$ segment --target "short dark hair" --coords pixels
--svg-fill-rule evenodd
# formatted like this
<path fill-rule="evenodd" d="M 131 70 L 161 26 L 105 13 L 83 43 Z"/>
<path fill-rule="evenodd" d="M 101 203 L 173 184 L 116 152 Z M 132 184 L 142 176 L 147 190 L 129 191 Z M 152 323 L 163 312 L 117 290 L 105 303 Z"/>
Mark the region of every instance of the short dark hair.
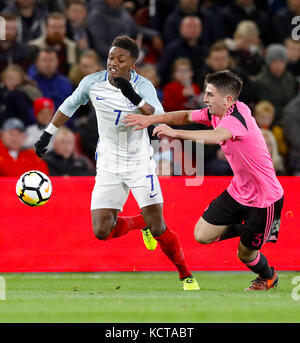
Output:
<path fill-rule="evenodd" d="M 86 1 L 84 0 L 67 0 L 66 2 L 65 0 L 66 6 L 67 9 L 73 5 L 79 5 L 86 8 L 87 6 Z"/>
<path fill-rule="evenodd" d="M 123 36 L 117 36 L 114 40 L 111 46 L 113 47 L 117 47 L 122 48 L 128 51 L 129 51 L 131 57 L 132 57 L 136 60 L 139 56 L 139 48 L 136 42 L 131 38 L 125 35 L 121 35 Z"/>
<path fill-rule="evenodd" d="M 218 90 L 223 93 L 227 93 L 231 95 L 232 95 L 233 99 L 237 100 L 241 92 L 243 83 L 239 76 L 232 72 L 228 70 L 226 70 L 222 71 L 216 72 L 212 74 L 208 74 L 205 78 L 205 85 L 209 84 L 208 83 L 213 85 Z"/>
<path fill-rule="evenodd" d="M 224 40 L 221 40 L 217 41 L 210 46 L 209 50 L 209 54 L 210 54 L 215 51 L 223 51 L 225 50 L 229 52 L 229 51 Z"/>
<path fill-rule="evenodd" d="M 55 49 L 51 47 L 45 47 L 38 49 L 38 57 L 42 52 L 46 53 L 53 54 L 57 55 L 57 53 Z"/>
<path fill-rule="evenodd" d="M 46 23 L 48 24 L 50 19 L 62 20 L 66 21 L 66 17 L 63 13 L 59 12 L 52 12 L 47 16 Z"/>

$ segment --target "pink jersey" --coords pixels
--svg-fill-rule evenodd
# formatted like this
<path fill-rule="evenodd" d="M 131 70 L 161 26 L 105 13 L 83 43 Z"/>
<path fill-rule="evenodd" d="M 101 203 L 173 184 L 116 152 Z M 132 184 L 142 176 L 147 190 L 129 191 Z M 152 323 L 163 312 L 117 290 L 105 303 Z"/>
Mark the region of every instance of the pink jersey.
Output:
<path fill-rule="evenodd" d="M 210 114 L 208 108 L 192 111 L 192 120 L 213 127 L 223 127 L 230 131 L 233 137 L 226 141 L 221 142 L 220 145 L 234 174 L 232 181 L 227 190 L 230 195 L 239 203 L 246 206 L 263 208 L 267 207 L 278 200 L 283 196 L 283 189 L 276 176 L 271 157 L 263 136 L 253 117 L 249 108 L 246 104 L 236 101 L 230 108 L 225 115 L 221 118 L 217 116 Z"/>

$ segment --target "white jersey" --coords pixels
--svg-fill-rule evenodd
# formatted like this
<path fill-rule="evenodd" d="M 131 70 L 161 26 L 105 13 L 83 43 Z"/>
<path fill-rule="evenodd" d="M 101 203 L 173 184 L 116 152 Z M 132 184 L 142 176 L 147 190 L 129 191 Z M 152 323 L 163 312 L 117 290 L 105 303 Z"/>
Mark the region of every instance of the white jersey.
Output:
<path fill-rule="evenodd" d="M 147 129 L 139 130 L 135 130 L 131 127 L 125 127 L 125 123 L 123 123 L 124 116 L 129 113 L 140 113 L 138 108 L 131 103 L 122 93 L 119 89 L 115 87 L 109 82 L 107 71 L 101 71 L 85 77 L 71 96 L 68 97 L 58 109 L 67 116 L 72 116 L 79 106 L 87 103 L 90 99 L 96 111 L 99 139 L 96 150 L 97 170 L 102 170 L 116 173 L 131 172 L 138 172 L 155 163 L 152 159 L 153 152 L 148 135 Z M 155 108 L 155 114 L 164 113 L 163 108 L 157 97 L 156 90 L 150 81 L 143 77 L 132 71 L 130 81 L 134 89 L 144 100 Z"/>

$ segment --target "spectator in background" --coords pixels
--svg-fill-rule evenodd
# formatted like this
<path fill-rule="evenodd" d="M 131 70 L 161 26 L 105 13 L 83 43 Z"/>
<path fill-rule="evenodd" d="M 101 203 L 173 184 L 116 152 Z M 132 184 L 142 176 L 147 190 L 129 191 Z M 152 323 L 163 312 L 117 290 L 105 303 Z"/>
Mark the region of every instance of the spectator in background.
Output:
<path fill-rule="evenodd" d="M 135 39 L 140 33 L 144 39 L 152 43 L 152 48 L 160 54 L 163 48 L 163 44 L 158 32 L 152 29 L 138 26 L 137 24 L 125 8 L 123 8 L 123 0 L 99 0 L 97 7 L 93 7 L 88 16 L 87 23 L 91 37 L 92 48 L 96 50 L 102 60 L 106 61 L 111 44 L 114 38 L 119 35 L 127 35 Z"/>
<path fill-rule="evenodd" d="M 95 171 L 90 168 L 86 160 L 82 157 L 74 157 L 75 147 L 75 135 L 71 130 L 66 127 L 61 127 L 57 132 L 54 138 L 53 147 L 55 148 L 50 152 L 45 155 L 44 159 L 47 163 L 49 168 L 50 176 L 84 176 L 95 175 Z"/>
<path fill-rule="evenodd" d="M 229 50 L 223 39 L 211 45 L 208 56 L 206 59 L 204 66 L 199 76 L 199 84 L 201 89 L 204 89 L 204 81 L 205 77 L 208 73 L 212 73 L 224 70 L 230 70 L 236 73 L 240 76 L 243 81 L 243 87 L 240 96 L 240 101 L 245 102 L 252 110 L 258 100 L 258 96 L 256 87 L 254 83 L 245 72 L 243 68 L 237 68 L 236 63 L 230 55 Z"/>
<path fill-rule="evenodd" d="M 163 90 L 161 86 L 161 80 L 158 74 L 156 66 L 152 64 L 147 63 L 140 67 L 137 70 L 139 74 L 147 78 L 152 83 L 156 90 L 157 94 L 157 96 L 160 102 L 163 103 Z M 153 130 L 154 130 L 154 126 L 152 125 L 148 127 L 148 134 L 151 140 L 155 140 L 158 138 L 152 136 Z M 160 158 L 155 161 L 159 164 L 160 164 Z"/>
<path fill-rule="evenodd" d="M 283 117 L 282 119 L 284 132 L 289 148 L 287 157 L 288 165 L 288 170 L 291 175 L 300 176 L 300 115 L 300 92 L 295 98 L 294 98 L 284 107 L 283 112 Z"/>
<path fill-rule="evenodd" d="M 265 63 L 266 65 L 263 69 L 257 76 L 255 80 L 257 87 L 260 100 L 268 100 L 275 106 L 275 116 L 273 125 L 281 125 L 282 113 L 283 108 L 296 94 L 296 81 L 293 75 L 287 69 L 287 62 L 288 62 L 286 50 L 284 46 L 280 44 L 270 44 L 266 50 Z"/>
<path fill-rule="evenodd" d="M 257 25 L 259 29 L 262 41 L 265 46 L 273 42 L 273 38 L 272 23 L 267 13 L 255 6 L 254 0 L 234 0 L 234 1 L 221 9 L 219 19 L 220 30 L 224 38 L 232 37 L 235 31 L 237 26 L 241 21 L 246 20 L 254 21 Z"/>
<path fill-rule="evenodd" d="M 272 103 L 266 100 L 261 100 L 255 106 L 253 114 L 257 124 L 261 129 L 270 130 L 276 139 L 277 149 L 280 155 L 286 157 L 288 149 L 287 144 L 285 140 L 282 126 L 277 125 L 273 125 L 274 118 L 275 114 L 275 108 Z"/>
<path fill-rule="evenodd" d="M 36 99 L 33 104 L 34 115 L 37 122 L 31 125 L 26 128 L 26 135 L 27 137 L 24 143 L 24 148 L 34 148 L 34 145 L 50 122 L 54 114 L 54 102 L 49 98 L 42 97 Z M 53 150 L 53 140 L 49 144 L 49 150 Z"/>
<path fill-rule="evenodd" d="M 227 46 L 223 40 L 220 40 L 211 45 L 209 49 L 208 55 L 205 61 L 205 63 L 199 75 L 199 84 L 201 89 L 204 89 L 204 80 L 207 74 L 225 70 L 232 70 L 235 66 L 235 64 L 229 53 Z"/>
<path fill-rule="evenodd" d="M 72 85 L 68 78 L 63 75 L 57 70 L 58 66 L 58 60 L 56 51 L 52 49 L 47 48 L 39 50 L 35 65 L 30 68 L 29 72 L 29 76 L 36 82 L 44 97 L 50 98 L 54 101 L 55 105 L 56 110 L 66 98 L 72 93 L 73 89 Z"/>
<path fill-rule="evenodd" d="M 300 71 L 300 41 L 298 40 L 294 40 L 290 37 L 289 37 L 284 40 L 284 44 L 286 48 L 287 53 L 288 61 L 287 69 L 292 73 L 299 83 Z"/>
<path fill-rule="evenodd" d="M 172 66 L 175 60 L 180 57 L 184 57 L 190 59 L 195 75 L 194 80 L 195 82 L 203 67 L 204 63 L 204 59 L 206 55 L 206 50 L 201 42 L 202 30 L 202 26 L 201 21 L 198 17 L 194 16 L 187 16 L 182 19 L 180 26 L 180 34 L 179 38 L 174 41 L 165 48 L 161 57 L 159 61 L 158 67 L 158 71 L 162 81 L 162 84 L 165 84 L 170 81 L 171 75 L 170 75 Z"/>
<path fill-rule="evenodd" d="M 275 108 L 272 104 L 272 103 L 266 100 L 261 100 L 256 104 L 253 115 L 259 128 L 264 129 L 269 129 L 272 127 L 274 119 L 275 113 Z"/>
<path fill-rule="evenodd" d="M 204 148 L 204 174 L 210 176 L 232 176 L 233 174 L 232 170 L 226 158 L 224 153 L 220 147 L 216 146 L 209 145 L 205 145 Z"/>
<path fill-rule="evenodd" d="M 256 75 L 260 72 L 264 62 L 262 55 L 262 47 L 260 41 L 260 35 L 259 30 L 257 26 L 253 21 L 246 20 L 240 22 L 237 27 L 233 35 L 233 39 L 229 38 L 225 38 L 225 43 L 229 49 L 231 57 L 234 59 L 236 69 L 243 71 L 243 75 L 249 76 L 250 78 Z"/>
<path fill-rule="evenodd" d="M 149 2 L 149 26 L 154 29 L 160 32 L 163 32 L 163 28 L 165 24 L 165 21 L 168 16 L 173 10 L 176 5 L 177 1 L 171 0 L 155 0 L 154 3 Z"/>
<path fill-rule="evenodd" d="M 269 152 L 271 156 L 273 164 L 274 170 L 275 168 L 276 175 L 284 175 L 286 174 L 284 165 L 283 160 L 278 151 L 277 143 L 272 131 L 264 129 L 261 129 L 264 138 Z"/>
<path fill-rule="evenodd" d="M 6 0 L 0 0 L 0 12 L 5 8 L 6 4 Z"/>
<path fill-rule="evenodd" d="M 156 90 L 157 94 L 157 96 L 160 102 L 163 102 L 163 91 L 161 87 L 161 80 L 158 74 L 156 66 L 153 64 L 144 64 L 139 68 L 138 73 L 143 76 L 147 78 L 152 83 Z"/>
<path fill-rule="evenodd" d="M 203 43 L 208 46 L 214 42 L 220 36 L 217 29 L 218 25 L 215 17 L 207 10 L 199 8 L 199 0 L 179 0 L 178 3 L 173 10 L 168 16 L 165 21 L 163 32 L 163 36 L 165 44 L 167 45 L 175 41 L 178 37 L 180 33 L 180 24 L 183 18 L 187 16 L 195 16 L 199 18 L 202 23 L 203 28 L 202 39 Z"/>
<path fill-rule="evenodd" d="M 278 42 L 283 44 L 285 39 L 291 37 L 293 29 L 295 28 L 295 24 L 292 24 L 292 19 L 295 17 L 300 15 L 300 0 L 287 0 L 287 7 L 274 15 L 272 19 L 273 21 L 273 29 L 274 41 Z M 299 28 L 296 33 L 299 35 Z"/>
<path fill-rule="evenodd" d="M 80 52 L 84 51 L 90 48 L 89 36 L 86 25 L 87 11 L 87 5 L 85 0 L 71 0 L 67 2 L 66 9 L 67 27 L 66 36 L 72 41 L 76 42 L 77 48 Z"/>
<path fill-rule="evenodd" d="M 189 59 L 183 58 L 179 58 L 174 62 L 172 76 L 172 81 L 165 86 L 164 91 L 164 100 L 163 104 L 166 112 L 180 110 L 201 108 L 203 105 L 200 100 L 200 87 L 195 83 L 193 83 L 193 70 Z M 224 156 L 220 160 L 222 152 L 214 146 L 213 147 L 205 145 L 204 148 L 205 164 L 204 168 L 206 173 L 212 175 L 229 175 L 230 168 Z M 197 143 L 192 141 L 192 148 L 190 152 L 185 151 L 182 163 L 184 165 L 193 165 L 193 161 L 196 161 Z M 178 152 L 174 151 L 173 160 L 168 161 L 168 153 L 164 151 L 164 154 L 158 155 L 158 161 L 161 163 L 172 163 L 179 160 Z M 182 129 L 197 130 L 203 130 L 208 128 L 200 124 L 195 123 L 187 125 L 173 127 L 176 129 Z M 183 142 L 181 142 L 183 152 Z M 176 168 L 174 164 L 175 170 L 176 172 Z"/>
<path fill-rule="evenodd" d="M 37 38 L 45 33 L 45 23 L 47 15 L 47 9 L 41 1 L 33 0 L 13 0 L 8 3 L 6 8 L 3 11 L 1 15 L 4 13 L 10 13 L 16 15 L 18 23 L 19 32 L 18 33 L 18 42 L 26 43 L 31 40 Z"/>
<path fill-rule="evenodd" d="M 18 30 L 17 27 L 17 17 L 13 14 L 6 13 L 2 15 L 5 21 L 5 40 L 0 40 L 0 73 L 10 64 L 17 64 L 26 69 L 28 68 L 27 58 L 28 52 L 28 48 L 26 44 L 22 42 L 18 42 L 17 39 Z"/>
<path fill-rule="evenodd" d="M 3 83 L 2 87 L 0 88 L 1 110 L 0 126 L 4 120 L 10 117 L 17 117 L 27 126 L 35 122 L 35 120 L 32 111 L 32 104 L 34 100 L 42 95 L 34 82 L 28 78 L 26 74 L 23 70 L 19 65 L 10 65 L 2 72 L 1 79 Z"/>
<path fill-rule="evenodd" d="M 65 8 L 65 4 L 66 0 L 41 0 L 43 1 L 42 2 L 47 9 L 48 11 L 48 13 L 55 12 L 64 12 Z"/>
<path fill-rule="evenodd" d="M 98 55 L 94 50 L 86 50 L 86 51 L 82 53 L 77 64 L 73 65 L 68 75 L 69 80 L 72 82 L 74 89 L 78 86 L 79 82 L 86 76 L 93 73 L 103 70 L 102 62 L 100 62 Z"/>
<path fill-rule="evenodd" d="M 78 86 L 80 81 L 86 76 L 93 73 L 103 70 L 103 67 L 99 60 L 98 54 L 93 50 L 86 50 L 81 56 L 78 64 L 73 65 L 70 71 L 68 78 L 72 82 L 74 89 Z M 89 115 L 91 111 L 94 115 L 94 108 L 89 101 L 86 105 L 83 105 L 78 108 L 73 118 L 73 130 L 78 131 L 84 130 L 83 127 L 86 126 L 88 119 L 89 121 Z M 95 147 L 98 137 L 97 125 L 92 128 L 96 131 L 97 137 L 94 147 Z M 94 133 L 90 132 L 90 136 L 94 137 Z"/>
<path fill-rule="evenodd" d="M 195 109 L 200 107 L 200 90 L 199 86 L 195 83 L 193 83 L 193 74 L 194 74 L 190 60 L 185 58 L 178 58 L 173 65 L 172 77 L 172 81 L 166 84 L 164 88 L 164 96 L 163 107 L 166 112 L 187 109 Z"/>
<path fill-rule="evenodd" d="M 63 75 L 67 76 L 70 68 L 73 64 L 77 62 L 77 48 L 75 42 L 66 37 L 66 17 L 61 13 L 57 12 L 53 12 L 48 16 L 47 21 L 46 30 L 46 34 L 41 36 L 34 40 L 29 41 L 28 44 L 33 52 L 32 54 L 36 53 L 37 55 L 39 49 L 50 48 L 56 51 L 58 59 L 58 69 Z"/>
<path fill-rule="evenodd" d="M 19 176 L 25 172 L 29 170 L 39 170 L 47 174 L 49 174 L 47 165 L 43 160 L 38 157 L 33 149 L 23 149 L 23 145 L 26 138 L 25 127 L 22 121 L 16 118 L 8 118 L 4 123 L 1 129 L 0 136 L 0 176 Z"/>
<path fill-rule="evenodd" d="M 99 138 L 97 121 L 96 116 L 95 109 L 91 105 L 86 113 L 86 121 L 81 120 L 80 126 L 78 127 L 76 126 L 80 140 L 79 140 L 78 144 L 83 154 L 89 158 L 89 160 L 95 162 L 95 148 L 97 144 Z"/>

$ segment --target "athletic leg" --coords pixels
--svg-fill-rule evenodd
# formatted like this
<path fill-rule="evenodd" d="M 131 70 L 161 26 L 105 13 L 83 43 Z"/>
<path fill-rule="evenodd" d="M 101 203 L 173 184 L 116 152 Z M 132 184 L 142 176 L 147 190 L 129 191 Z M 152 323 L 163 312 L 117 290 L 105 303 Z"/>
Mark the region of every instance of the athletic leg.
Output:
<path fill-rule="evenodd" d="M 273 271 L 269 265 L 267 260 L 265 256 L 258 250 L 253 250 L 248 248 L 241 242 L 239 243 L 238 252 L 238 256 L 241 261 L 242 262 L 251 270 L 263 278 L 266 279 L 272 278 L 273 274 Z"/>
<path fill-rule="evenodd" d="M 129 231 L 137 229 L 141 229 L 145 227 L 145 223 L 142 215 L 140 214 L 136 216 L 120 217 L 118 216 L 119 210 L 115 209 L 93 209 L 92 212 L 92 218 L 93 230 L 96 237 L 101 240 L 106 240 L 119 237 L 128 233 Z"/>
<path fill-rule="evenodd" d="M 277 274 L 274 270 L 274 268 L 269 266 L 267 259 L 259 250 L 254 250 L 250 249 L 245 246 L 240 241 L 238 249 L 238 256 L 241 261 L 252 271 L 259 275 L 253 282 L 251 286 L 244 290 L 267 290 L 273 287 L 276 287 L 278 283 L 278 278 Z"/>
<path fill-rule="evenodd" d="M 177 236 L 170 228 L 166 226 L 163 216 L 163 199 L 158 178 L 154 169 L 150 168 L 144 173 L 127 180 L 127 185 L 130 187 L 134 197 L 141 208 L 146 225 L 152 236 L 159 244 L 164 254 L 168 257 L 178 270 L 180 279 L 184 279 L 182 286 L 184 290 L 194 290 L 199 289 L 197 282 L 192 276 L 191 272 L 188 270 L 181 245 Z"/>
<path fill-rule="evenodd" d="M 273 267 L 269 266 L 267 259 L 260 251 L 261 248 L 265 242 L 267 242 L 270 236 L 276 236 L 275 242 L 277 239 L 280 223 L 280 218 L 283 201 L 281 198 L 280 200 L 266 208 L 249 208 L 246 219 L 238 250 L 238 255 L 241 261 L 251 270 L 259 276 L 254 280 L 252 285 L 246 290 L 266 290 L 277 285 L 278 281 L 278 277 Z"/>
<path fill-rule="evenodd" d="M 203 244 L 208 244 L 220 239 L 218 238 L 225 233 L 228 227 L 227 225 L 215 225 L 208 223 L 202 216 L 197 223 L 194 230 L 194 236 L 196 241 Z"/>
<path fill-rule="evenodd" d="M 111 173 L 100 173 L 96 177 L 96 183 L 92 194 L 91 207 L 92 220 L 93 230 L 96 237 L 101 240 L 107 240 L 112 238 L 116 238 L 125 234 L 134 229 L 141 229 L 145 227 L 145 223 L 141 214 L 136 216 L 124 217 L 119 217 L 118 214 L 121 211 L 129 193 L 129 187 L 125 184 L 120 176 Z"/>
<path fill-rule="evenodd" d="M 92 219 L 92 223 L 94 235 L 99 239 L 102 240 L 106 239 L 111 233 L 113 229 L 116 225 L 117 218 L 119 210 L 115 209 L 95 209 L 91 211 Z"/>
<path fill-rule="evenodd" d="M 244 207 L 233 199 L 226 190 L 211 202 L 195 226 L 194 234 L 196 241 L 203 244 L 207 244 L 235 237 L 240 236 L 243 229 L 242 223 L 244 219 Z"/>
<path fill-rule="evenodd" d="M 192 274 L 187 267 L 182 248 L 176 233 L 166 226 L 163 216 L 163 204 L 155 204 L 142 208 L 142 211 L 145 221 L 153 236 L 159 243 L 161 249 L 167 257 L 171 260 L 178 270 L 180 279 L 183 279 L 191 276 Z"/>

